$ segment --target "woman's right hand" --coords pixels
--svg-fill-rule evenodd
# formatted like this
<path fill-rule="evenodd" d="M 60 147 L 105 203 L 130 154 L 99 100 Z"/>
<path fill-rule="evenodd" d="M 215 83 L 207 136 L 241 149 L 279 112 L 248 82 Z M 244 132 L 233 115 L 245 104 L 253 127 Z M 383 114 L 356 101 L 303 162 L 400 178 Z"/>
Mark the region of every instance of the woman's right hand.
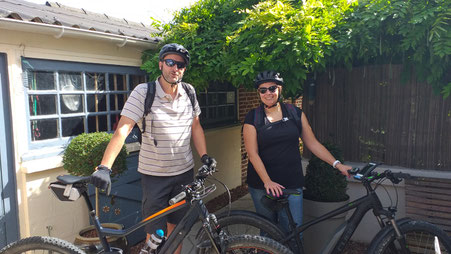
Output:
<path fill-rule="evenodd" d="M 283 195 L 283 189 L 285 189 L 285 187 L 277 183 L 270 180 L 266 182 L 265 181 L 264 186 L 266 190 L 267 194 L 270 194 L 276 197 Z"/>

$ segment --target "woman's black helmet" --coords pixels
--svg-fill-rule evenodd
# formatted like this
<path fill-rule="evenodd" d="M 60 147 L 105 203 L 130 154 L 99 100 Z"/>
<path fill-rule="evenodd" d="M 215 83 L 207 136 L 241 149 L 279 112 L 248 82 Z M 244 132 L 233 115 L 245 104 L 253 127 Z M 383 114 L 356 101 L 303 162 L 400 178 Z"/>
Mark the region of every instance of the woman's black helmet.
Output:
<path fill-rule="evenodd" d="M 166 55 L 171 54 L 177 54 L 181 56 L 185 61 L 186 65 L 189 65 L 190 59 L 189 51 L 183 46 L 179 44 L 175 43 L 171 43 L 163 46 L 160 51 L 159 56 L 160 61 L 163 60 Z"/>
<path fill-rule="evenodd" d="M 283 86 L 284 82 L 283 83 L 283 78 L 279 75 L 281 74 L 271 70 L 267 70 L 267 71 L 260 72 L 256 77 L 254 81 L 255 83 L 255 88 L 258 88 L 262 83 L 269 82 L 274 82 L 279 85 Z"/>

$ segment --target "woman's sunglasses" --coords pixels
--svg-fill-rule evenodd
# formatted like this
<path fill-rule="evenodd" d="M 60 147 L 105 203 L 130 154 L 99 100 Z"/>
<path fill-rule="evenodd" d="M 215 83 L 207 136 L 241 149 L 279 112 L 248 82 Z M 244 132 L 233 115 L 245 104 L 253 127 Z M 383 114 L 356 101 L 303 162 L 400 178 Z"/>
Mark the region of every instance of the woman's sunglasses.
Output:
<path fill-rule="evenodd" d="M 184 68 L 186 67 L 186 63 L 184 62 L 179 62 L 172 59 L 166 59 L 164 60 L 163 60 L 165 64 L 169 67 L 173 67 L 173 66 L 177 65 L 177 68 L 180 69 Z"/>
<path fill-rule="evenodd" d="M 265 94 L 269 89 L 270 93 L 275 93 L 275 92 L 277 88 L 277 86 L 275 85 L 273 86 L 271 86 L 267 88 L 265 87 L 260 88 L 256 89 L 261 93 L 259 94 Z"/>

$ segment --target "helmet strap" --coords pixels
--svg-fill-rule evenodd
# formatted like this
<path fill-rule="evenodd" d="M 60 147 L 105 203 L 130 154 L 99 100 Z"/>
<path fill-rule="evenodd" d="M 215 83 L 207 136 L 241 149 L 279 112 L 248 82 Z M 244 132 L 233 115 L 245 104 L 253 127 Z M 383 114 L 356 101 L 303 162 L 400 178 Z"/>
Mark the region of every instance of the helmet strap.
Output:
<path fill-rule="evenodd" d="M 268 109 L 272 108 L 278 105 L 279 102 L 277 101 L 276 103 L 270 106 L 267 106 L 265 103 L 264 106 L 267 110 Z"/>
<path fill-rule="evenodd" d="M 178 79 L 177 81 L 173 82 L 168 81 L 165 77 L 164 75 L 161 75 L 166 82 L 170 84 L 172 85 L 170 86 L 174 86 L 179 84 L 179 82 L 180 84 L 182 79 Z"/>

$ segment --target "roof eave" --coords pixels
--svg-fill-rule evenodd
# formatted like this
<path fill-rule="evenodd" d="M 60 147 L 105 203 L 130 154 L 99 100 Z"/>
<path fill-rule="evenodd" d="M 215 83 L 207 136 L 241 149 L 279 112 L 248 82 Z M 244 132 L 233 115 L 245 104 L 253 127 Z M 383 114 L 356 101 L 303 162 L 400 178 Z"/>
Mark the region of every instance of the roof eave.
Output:
<path fill-rule="evenodd" d="M 42 23 L 38 23 L 7 18 L 0 18 L 0 29 L 5 29 L 9 30 L 20 31 L 43 34 L 53 35 L 54 38 L 58 39 L 64 37 L 80 38 L 110 42 L 119 47 L 129 46 L 144 49 L 155 49 L 159 41 L 158 37 L 153 40 L 146 40 L 127 36 L 82 29 L 64 26 L 55 25 Z"/>

